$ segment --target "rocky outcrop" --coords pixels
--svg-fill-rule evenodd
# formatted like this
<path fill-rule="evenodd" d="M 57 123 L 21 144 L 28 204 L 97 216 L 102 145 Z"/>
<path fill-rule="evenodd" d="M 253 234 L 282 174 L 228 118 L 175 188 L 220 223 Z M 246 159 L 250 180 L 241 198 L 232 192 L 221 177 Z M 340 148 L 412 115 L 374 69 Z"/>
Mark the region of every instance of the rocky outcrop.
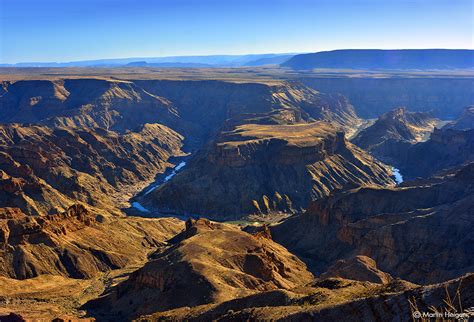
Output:
<path fill-rule="evenodd" d="M 291 125 L 267 125 L 249 124 L 238 126 L 231 131 L 222 133 L 218 141 L 210 146 L 188 164 L 186 168 L 170 181 L 164 184 L 141 200 L 149 209 L 184 214 L 197 214 L 217 219 L 233 219 L 252 214 L 262 215 L 280 211 L 289 212 L 296 212 L 307 206 L 310 201 L 328 195 L 331 191 L 363 185 L 380 185 L 393 184 L 388 168 L 345 140 L 343 133 L 326 123 L 315 123 Z"/>
<path fill-rule="evenodd" d="M 310 282 L 313 278 L 303 263 L 281 246 L 266 238 L 261 238 L 242 231 L 235 226 L 209 222 L 208 220 L 200 219 L 196 221 L 188 221 L 184 232 L 175 238 L 176 244 L 167 251 L 153 254 L 152 260 L 142 268 L 132 274 L 128 280 L 115 288 L 112 292 L 103 298 L 85 305 L 98 318 L 113 317 L 117 319 L 129 319 L 140 315 L 173 308 L 186 307 L 220 302 L 260 292 L 281 289 L 290 289 Z"/>
<path fill-rule="evenodd" d="M 363 130 L 354 138 L 350 141 L 358 146 L 372 152 L 379 157 L 384 157 L 384 146 L 387 141 L 414 143 L 421 141 L 429 137 L 429 135 L 434 129 L 438 121 L 432 117 L 429 113 L 415 112 L 409 112 L 404 108 L 399 108 L 381 115 L 374 124 Z"/>
<path fill-rule="evenodd" d="M 394 319 L 408 312 L 405 299 L 424 299 L 420 306 L 438 305 L 440 287 L 454 288 L 452 283 L 421 288 L 397 278 L 423 283 L 442 281 L 472 271 L 472 222 L 474 167 L 470 164 L 457 172 L 443 170 L 472 160 L 472 132 L 453 129 L 436 130 L 428 142 L 413 144 L 431 123 L 422 115 L 397 111 L 384 117 L 403 124 L 391 127 L 385 138 L 403 144 L 403 148 L 393 148 L 399 161 L 414 170 L 400 167 L 405 177 L 444 171 L 431 179 L 419 179 L 394 188 L 389 168 L 346 140 L 344 132 L 360 123 L 350 102 L 340 94 L 324 94 L 295 82 L 269 81 L 256 83 L 212 81 L 108 81 L 100 79 L 67 79 L 63 80 L 2 82 L 0 93 L 0 122 L 9 123 L 0 126 L 0 292 L 0 311 L 10 310 L 35 319 L 47 311 L 48 317 L 71 313 L 74 317 L 87 315 L 117 321 L 153 314 L 152 318 L 183 320 L 250 319 L 343 319 L 348 316 L 377 320 Z M 221 220 L 238 219 L 250 215 L 278 219 L 295 213 L 291 218 L 274 226 L 240 228 L 203 219 L 183 221 L 169 218 L 153 219 L 117 216 L 131 194 L 171 166 L 170 157 L 184 155 L 181 146 L 196 154 L 174 178 L 136 199 L 155 215 L 157 210 L 208 216 Z M 454 80 L 460 86 L 447 96 L 464 101 L 464 80 Z M 430 89 L 400 99 L 431 97 Z M 434 97 L 432 103 L 443 107 L 444 93 Z M 448 80 L 425 79 L 427 85 Z M 382 93 L 383 99 L 392 103 L 395 99 Z M 397 79 L 378 80 L 397 85 Z M 308 268 L 321 276 L 315 280 Z M 467 287 L 473 283 L 468 275 Z"/>
<path fill-rule="evenodd" d="M 3 83 L 4 94 L 0 98 L 0 122 L 29 122 L 41 125 L 4 125 L 0 130 L 0 137 L 6 161 L 3 168 L 4 188 L 8 193 L 0 206 L 19 207 L 30 214 L 46 214 L 64 210 L 76 200 L 108 210 L 126 206 L 125 202 L 118 204 L 112 200 L 120 191 L 136 189 L 167 169 L 168 157 L 183 155 L 180 150 L 182 139 L 188 151 L 199 150 L 223 130 L 227 132 L 243 124 L 277 125 L 282 124 L 304 124 L 318 120 L 329 121 L 339 129 L 351 129 L 360 122 L 349 102 L 341 95 L 320 93 L 297 82 L 243 83 L 215 81 L 116 81 L 96 79 L 68 79 L 53 81 L 20 81 Z M 255 194 L 250 201 L 244 198 L 245 207 L 263 213 L 293 209 L 292 200 L 277 190 Z M 351 174 L 347 173 L 333 188 L 345 184 Z M 28 176 L 17 173 L 17 167 L 28 167 Z M 299 158 L 290 148 L 283 158 Z M 324 183 L 317 193 L 328 188 Z M 266 150 L 263 143 L 257 150 Z M 201 155 L 208 153 L 206 148 Z"/>
<path fill-rule="evenodd" d="M 346 279 L 362 281 L 368 281 L 374 283 L 386 284 L 392 281 L 393 279 L 390 275 L 378 269 L 374 260 L 366 256 L 360 256 L 360 255 L 346 260 L 344 259 L 339 260 L 328 268 L 329 269 L 318 277 L 324 279 L 336 277 Z"/>
<path fill-rule="evenodd" d="M 82 205 L 77 204 L 68 208 L 65 212 L 44 216 L 29 216 L 25 214 L 18 208 L 0 208 L 0 276 L 22 279 L 30 278 L 44 274 L 60 275 L 75 278 L 91 278 L 101 272 L 139 264 L 146 260 L 147 253 L 165 245 L 165 241 L 173 236 L 182 229 L 182 222 L 172 219 L 161 219 L 157 220 L 115 218 L 93 213 Z"/>
<path fill-rule="evenodd" d="M 441 182 L 435 179 L 432 183 L 425 181 L 422 185 L 388 189 L 360 188 L 331 196 L 314 202 L 309 206 L 305 214 L 288 220 L 279 225 L 272 227 L 272 235 L 274 239 L 304 259 L 315 272 L 324 272 L 333 261 L 359 255 L 368 256 L 377 262 L 379 268 L 395 277 L 399 277 L 415 283 L 433 283 L 456 277 L 472 270 L 474 263 L 470 256 L 472 241 L 474 194 L 472 183 L 474 179 L 474 163 L 457 171 L 456 175 L 448 174 Z"/>
<path fill-rule="evenodd" d="M 406 290 L 395 292 L 389 292 L 364 299 L 360 299 L 332 307 L 328 307 L 323 309 L 309 309 L 284 315 L 284 318 L 290 320 L 303 320 L 307 319 L 326 320 L 332 320 L 345 319 L 351 321 L 357 321 L 362 320 L 366 321 L 393 320 L 409 320 L 413 318 L 415 312 L 429 314 L 423 318 L 434 319 L 435 313 L 439 313 L 438 318 L 444 317 L 446 311 L 454 320 L 457 317 L 468 319 L 472 316 L 472 311 L 469 311 L 473 304 L 474 274 L 471 273 L 459 278 L 443 283 L 413 288 Z"/>
<path fill-rule="evenodd" d="M 428 141 L 422 142 L 412 145 L 408 145 L 401 143 L 387 144 L 386 149 L 387 155 L 394 164 L 406 178 L 424 177 L 428 177 L 440 171 L 456 167 L 474 161 L 474 129 L 467 130 L 443 129 L 441 130 L 435 129 Z"/>

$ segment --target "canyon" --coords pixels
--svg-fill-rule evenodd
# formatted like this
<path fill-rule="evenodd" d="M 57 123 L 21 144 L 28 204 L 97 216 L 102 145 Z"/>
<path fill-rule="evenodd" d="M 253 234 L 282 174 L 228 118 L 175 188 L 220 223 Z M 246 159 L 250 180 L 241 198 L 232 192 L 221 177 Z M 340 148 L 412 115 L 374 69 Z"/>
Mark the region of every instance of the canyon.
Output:
<path fill-rule="evenodd" d="M 446 310 L 445 294 L 472 307 L 473 263 L 474 151 L 472 78 L 463 76 L 402 78 L 387 74 L 383 77 L 325 76 L 269 69 L 207 70 L 170 71 L 133 68 L 120 70 L 66 69 L 32 71 L 29 75 L 1 73 L 0 105 L 0 318 L 84 319 L 93 321 L 218 320 L 266 319 L 287 320 L 341 319 L 345 316 L 368 320 L 408 318 L 416 305 L 420 311 L 431 306 Z M 463 311 L 451 303 L 448 310 Z"/>
<path fill-rule="evenodd" d="M 221 134 L 218 140 L 191 161 L 188 166 L 173 179 L 145 196 L 142 203 L 146 208 L 159 207 L 158 211 L 182 214 L 194 214 L 216 219 L 239 219 L 246 214 L 261 215 L 270 215 L 274 212 L 294 213 L 300 211 L 312 200 L 320 198 L 335 190 L 340 190 L 359 185 L 369 185 L 380 186 L 394 184 L 389 168 L 347 142 L 343 134 L 327 123 L 317 122 L 291 125 L 264 125 L 246 124 Z M 235 178 L 247 178 L 244 182 Z"/>

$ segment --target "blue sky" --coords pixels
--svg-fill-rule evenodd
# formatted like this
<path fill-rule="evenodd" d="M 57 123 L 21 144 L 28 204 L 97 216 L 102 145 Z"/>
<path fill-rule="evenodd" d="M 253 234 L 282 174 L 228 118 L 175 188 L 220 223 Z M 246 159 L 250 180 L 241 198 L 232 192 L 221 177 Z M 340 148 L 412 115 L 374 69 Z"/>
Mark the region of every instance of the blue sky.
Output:
<path fill-rule="evenodd" d="M 0 63 L 9 63 L 39 61 L 45 62 L 130 57 L 155 57 L 160 56 L 299 52 L 312 52 L 324 50 L 355 48 L 464 48 L 473 49 L 473 4 L 473 0 L 249 0 L 232 1 L 222 0 L 55 0 L 0 0 Z"/>

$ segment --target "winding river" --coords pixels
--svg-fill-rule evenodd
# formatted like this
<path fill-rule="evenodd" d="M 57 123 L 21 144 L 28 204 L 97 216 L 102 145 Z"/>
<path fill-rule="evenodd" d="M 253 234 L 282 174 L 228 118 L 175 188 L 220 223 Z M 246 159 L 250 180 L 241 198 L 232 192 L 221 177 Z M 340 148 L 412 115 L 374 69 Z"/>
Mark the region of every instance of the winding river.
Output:
<path fill-rule="evenodd" d="M 172 178 L 181 170 L 186 166 L 186 162 L 185 161 L 181 161 L 178 165 L 173 168 L 171 172 L 162 179 L 163 180 L 159 179 L 154 183 L 145 191 L 144 195 L 147 195 L 164 183 L 168 181 Z M 142 206 L 139 202 L 135 201 L 131 203 L 132 207 L 143 213 L 150 213 L 150 210 Z"/>

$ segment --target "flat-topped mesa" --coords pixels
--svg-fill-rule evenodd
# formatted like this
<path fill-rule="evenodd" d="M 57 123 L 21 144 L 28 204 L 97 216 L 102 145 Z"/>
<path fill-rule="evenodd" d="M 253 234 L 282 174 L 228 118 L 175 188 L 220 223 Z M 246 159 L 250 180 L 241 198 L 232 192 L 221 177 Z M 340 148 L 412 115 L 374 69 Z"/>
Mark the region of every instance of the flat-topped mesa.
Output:
<path fill-rule="evenodd" d="M 224 133 L 208 155 L 209 162 L 220 166 L 239 167 L 252 164 L 265 164 L 270 162 L 285 165 L 300 163 L 315 163 L 346 148 L 346 141 L 343 132 L 335 132 L 334 128 L 326 123 L 297 124 L 291 127 L 285 126 L 271 126 L 250 124 L 239 126 L 233 131 Z"/>
<path fill-rule="evenodd" d="M 187 214 L 195 214 L 220 220 L 241 218 L 252 214 L 263 215 L 279 212 L 293 213 L 305 208 L 311 200 L 325 196 L 334 190 L 363 185 L 380 185 L 393 184 L 390 169 L 351 144 L 344 139 L 344 134 L 325 122 L 315 122 L 290 125 L 276 125 L 244 124 L 221 134 L 216 143 L 210 145 L 192 160 L 183 171 L 151 193 L 143 197 L 142 201 L 146 206 L 163 211 Z"/>

